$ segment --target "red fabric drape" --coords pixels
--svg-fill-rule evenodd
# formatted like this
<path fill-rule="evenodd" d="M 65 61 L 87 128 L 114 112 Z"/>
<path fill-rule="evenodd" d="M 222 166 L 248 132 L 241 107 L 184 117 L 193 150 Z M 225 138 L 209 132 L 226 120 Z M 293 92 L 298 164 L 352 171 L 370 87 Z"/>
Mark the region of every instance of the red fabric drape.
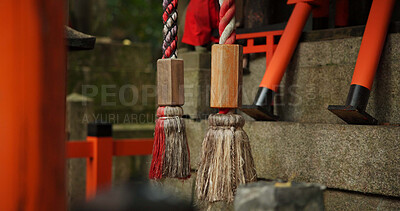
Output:
<path fill-rule="evenodd" d="M 184 33 L 182 40 L 182 42 L 191 45 L 198 46 L 206 44 L 211 41 L 218 42 L 218 37 L 212 37 L 212 29 L 218 29 L 219 15 L 219 6 L 217 0 L 191 0 L 188 6 L 186 14 Z"/>

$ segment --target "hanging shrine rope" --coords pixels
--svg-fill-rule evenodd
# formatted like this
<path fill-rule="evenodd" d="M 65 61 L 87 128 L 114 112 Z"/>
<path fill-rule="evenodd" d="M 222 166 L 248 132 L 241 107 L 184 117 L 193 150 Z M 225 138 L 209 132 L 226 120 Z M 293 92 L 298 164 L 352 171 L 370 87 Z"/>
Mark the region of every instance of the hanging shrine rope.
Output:
<path fill-rule="evenodd" d="M 243 128 L 245 121 L 241 115 L 235 114 L 233 107 L 224 108 L 222 104 L 215 103 L 215 107 L 219 108 L 219 113 L 210 115 L 208 119 L 209 127 L 202 144 L 202 152 L 196 178 L 196 187 L 198 199 L 213 202 L 222 201 L 233 202 L 237 187 L 242 184 L 256 181 L 257 177 L 251 150 L 249 139 Z M 219 45 L 213 46 L 212 61 L 218 64 L 211 67 L 211 77 L 215 76 L 219 76 L 229 73 L 226 71 L 241 71 L 240 69 L 228 68 L 232 63 L 240 61 L 233 61 L 241 58 L 240 54 L 236 57 L 229 53 L 230 50 L 239 50 L 241 46 L 229 44 L 234 44 L 236 35 L 235 30 L 235 4 L 234 0 L 219 0 L 220 6 L 220 19 L 219 28 L 220 36 Z M 211 85 L 211 92 L 220 93 L 219 97 L 223 98 L 223 93 L 225 90 L 221 84 Z M 227 59 L 222 60 L 219 53 L 223 53 L 232 56 Z M 233 84 L 227 81 L 227 87 L 235 88 Z M 219 81 L 216 83 L 225 83 L 225 81 Z M 220 65 L 224 68 L 215 68 Z M 220 49 L 229 49 L 224 51 Z M 215 49 L 217 53 L 213 53 Z"/>
<path fill-rule="evenodd" d="M 236 34 L 235 27 L 235 9 L 236 11 L 235 5 L 235 1 L 233 0 L 219 0 L 220 8 L 220 12 L 219 33 L 220 35 L 219 44 L 233 44 L 235 41 Z"/>
<path fill-rule="evenodd" d="M 162 48 L 163 54 L 162 59 L 169 58 L 177 58 L 177 51 L 176 53 L 177 48 L 178 36 L 177 38 L 178 27 L 177 22 L 178 14 L 177 12 L 178 0 L 163 0 L 163 25 L 164 23 L 163 30 L 163 43 Z"/>
<path fill-rule="evenodd" d="M 157 117 L 155 131 L 152 159 L 148 178 L 157 180 L 164 178 L 173 178 L 186 179 L 190 177 L 190 153 L 187 140 L 184 120 L 182 119 L 183 111 L 182 107 L 183 101 L 164 100 L 161 96 L 169 94 L 176 96 L 180 99 L 184 98 L 183 93 L 173 91 L 178 89 L 183 84 L 175 83 L 171 83 L 164 89 L 158 88 L 158 100 L 159 106 L 157 110 Z M 177 36 L 177 0 L 163 0 L 163 22 L 164 26 L 163 31 L 164 36 L 163 45 L 163 58 L 157 61 L 157 73 L 158 87 L 162 81 L 183 81 L 183 60 L 176 58 Z"/>

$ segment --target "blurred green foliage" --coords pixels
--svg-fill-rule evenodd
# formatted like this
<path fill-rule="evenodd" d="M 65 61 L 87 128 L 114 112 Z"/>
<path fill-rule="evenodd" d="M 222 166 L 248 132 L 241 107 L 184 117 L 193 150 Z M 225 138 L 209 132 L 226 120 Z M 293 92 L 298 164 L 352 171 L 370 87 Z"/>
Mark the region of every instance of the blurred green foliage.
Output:
<path fill-rule="evenodd" d="M 80 31 L 100 37 L 109 37 L 115 40 L 119 40 L 128 39 L 135 43 L 140 42 L 150 43 L 154 46 L 161 46 L 162 38 L 162 0 L 70 0 L 70 23 L 72 27 Z"/>
<path fill-rule="evenodd" d="M 123 31 L 126 37 L 124 37 L 129 39 L 134 42 L 149 42 L 153 44 L 157 44 L 161 43 L 162 37 L 162 1 L 158 0 L 107 0 L 107 5 L 109 12 L 107 16 L 107 20 L 110 28 L 119 31 Z"/>

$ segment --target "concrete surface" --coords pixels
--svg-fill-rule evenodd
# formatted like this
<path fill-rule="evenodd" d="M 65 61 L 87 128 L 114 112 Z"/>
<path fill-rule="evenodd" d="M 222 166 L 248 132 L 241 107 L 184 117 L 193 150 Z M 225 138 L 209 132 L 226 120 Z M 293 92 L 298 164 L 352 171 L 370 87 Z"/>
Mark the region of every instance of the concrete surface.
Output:
<path fill-rule="evenodd" d="M 95 120 L 106 121 L 116 124 L 138 124 L 154 122 L 154 115 L 156 108 L 156 73 L 155 66 L 152 65 L 152 58 L 150 45 L 137 43 L 128 46 L 114 43 L 96 43 L 95 49 L 88 51 L 80 51 L 70 52 L 68 56 L 68 68 L 67 93 L 75 92 L 93 98 L 93 106 L 95 114 Z"/>
<path fill-rule="evenodd" d="M 77 141 L 86 139 L 87 129 L 87 123 L 83 119 L 85 115 L 91 116 L 87 114 L 93 113 L 93 100 L 91 99 L 76 93 L 73 93 L 67 96 L 66 101 L 67 105 L 66 106 L 66 131 L 68 140 L 73 140 Z M 85 193 L 86 171 L 86 160 L 82 159 L 67 159 L 67 186 L 68 208 L 70 211 L 72 207 L 76 206 L 80 203 L 85 200 Z M 87 121 L 92 121 L 92 119 L 88 118 Z"/>
<path fill-rule="evenodd" d="M 210 88 L 211 68 L 210 70 L 211 62 L 211 52 L 202 52 L 192 51 L 190 52 L 186 52 L 179 55 L 184 61 L 184 71 L 185 103 L 183 107 L 185 114 L 190 116 L 191 119 L 203 119 L 207 118 L 210 113 L 214 110 L 210 108 L 210 101 L 209 103 L 210 95 Z"/>
<path fill-rule="evenodd" d="M 361 210 L 365 211 L 398 210 L 400 209 L 400 199 L 393 197 L 388 197 L 371 194 L 364 194 L 356 192 L 336 190 L 337 189 L 326 189 L 324 192 L 324 200 L 325 210 L 330 211 L 338 211 L 336 210 L 347 211 Z M 219 203 L 213 204 L 209 204 L 197 201 L 193 185 L 197 174 L 193 173 L 190 179 L 183 181 L 172 179 L 166 179 L 161 182 L 154 182 L 152 183 L 167 189 L 176 195 L 192 202 L 198 210 L 207 210 L 208 208 L 211 210 L 223 210 L 230 211 L 234 208 L 232 204 Z"/>
<path fill-rule="evenodd" d="M 364 126 L 333 124 L 296 123 L 288 122 L 262 122 L 248 121 L 244 128 L 250 139 L 258 177 L 273 180 L 280 179 L 323 184 L 330 188 L 335 188 L 354 191 L 400 197 L 400 142 L 400 128 L 396 126 Z M 198 122 L 187 120 L 187 135 L 191 152 L 192 168 L 197 169 L 199 161 L 202 141 L 207 130 L 208 124 L 205 120 Z"/>
<path fill-rule="evenodd" d="M 367 195 L 354 192 L 347 192 L 336 190 L 326 190 L 324 193 L 325 208 L 327 211 L 332 210 L 334 211 L 339 210 L 343 210 L 343 211 L 347 210 L 351 211 L 356 210 L 368 211 L 399 210 L 400 208 L 400 200 L 397 198 L 384 197 L 377 195 Z"/>
<path fill-rule="evenodd" d="M 260 181 L 257 182 L 239 186 L 235 197 L 234 206 L 235 211 L 246 211 L 250 210 L 259 211 L 279 211 L 283 210 L 288 211 L 307 211 L 311 210 L 316 211 L 323 211 L 324 209 L 323 191 L 326 187 L 318 185 L 303 183 L 281 183 Z"/>

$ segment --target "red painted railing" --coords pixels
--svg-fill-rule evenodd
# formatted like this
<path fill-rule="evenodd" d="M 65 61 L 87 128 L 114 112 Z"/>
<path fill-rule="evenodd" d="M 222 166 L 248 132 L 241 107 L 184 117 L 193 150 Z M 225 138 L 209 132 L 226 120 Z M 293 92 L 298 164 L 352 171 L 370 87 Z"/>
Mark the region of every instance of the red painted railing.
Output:
<path fill-rule="evenodd" d="M 268 65 L 276 48 L 277 44 L 274 44 L 274 37 L 280 36 L 283 34 L 283 30 L 279 30 L 275 31 L 270 31 L 251 33 L 237 34 L 236 37 L 237 40 L 246 39 L 247 41 L 247 45 L 243 47 L 243 54 L 257 53 L 261 53 L 265 52 L 266 54 L 266 64 Z M 261 45 L 254 45 L 254 39 L 256 39 L 257 38 L 266 38 L 266 43 Z"/>
<path fill-rule="evenodd" d="M 88 136 L 86 141 L 66 141 L 66 152 L 67 158 L 87 158 L 86 177 L 86 199 L 93 198 L 98 190 L 107 188 L 111 186 L 112 172 L 112 156 L 126 156 L 145 155 L 149 155 L 152 153 L 153 143 L 153 138 L 129 139 L 122 139 L 114 140 L 110 137 L 100 137 Z"/>

